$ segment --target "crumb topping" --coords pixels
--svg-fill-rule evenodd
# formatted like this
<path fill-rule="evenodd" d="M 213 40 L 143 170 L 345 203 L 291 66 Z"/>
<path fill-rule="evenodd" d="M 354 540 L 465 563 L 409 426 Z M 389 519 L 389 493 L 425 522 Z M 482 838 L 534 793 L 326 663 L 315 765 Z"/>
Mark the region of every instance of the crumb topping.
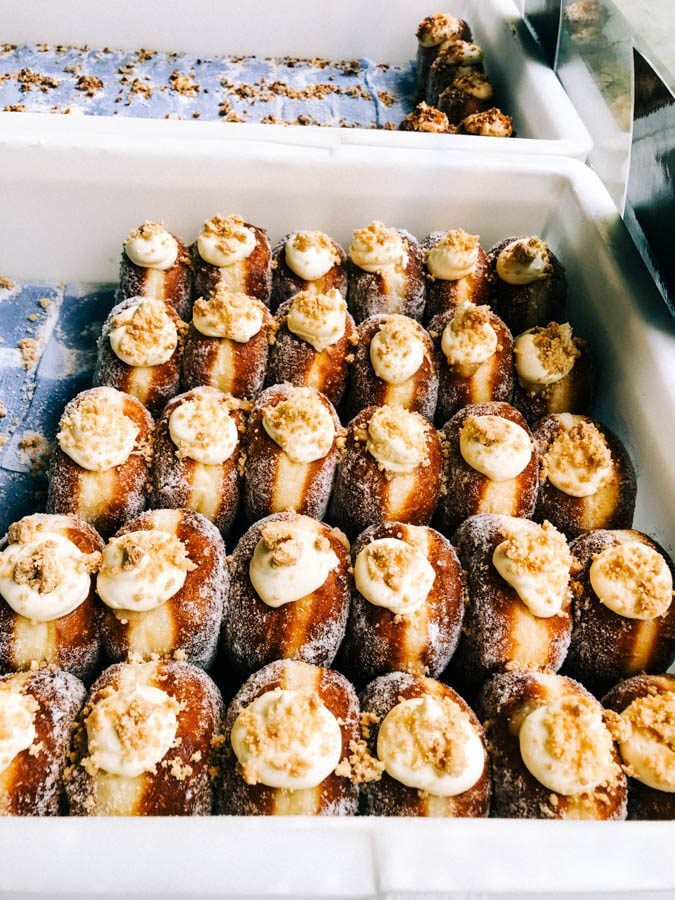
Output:
<path fill-rule="evenodd" d="M 533 329 L 533 342 L 537 350 L 540 361 L 544 368 L 552 374 L 566 375 L 569 371 L 574 360 L 579 357 L 581 352 L 577 341 L 574 337 L 571 327 L 568 323 L 560 324 L 554 322 L 543 328 Z"/>
<path fill-rule="evenodd" d="M 542 722 L 545 729 L 545 748 L 550 757 L 555 761 L 574 778 L 591 785 L 600 784 L 606 777 L 607 761 L 599 755 L 595 739 L 595 728 L 589 728 L 589 724 L 597 719 L 599 713 L 594 702 L 582 697 L 568 697 L 555 705 L 555 712 L 543 717 Z"/>
<path fill-rule="evenodd" d="M 145 578 L 150 581 L 157 579 L 162 575 L 168 566 L 187 572 L 193 571 L 198 567 L 189 558 L 185 544 L 174 535 L 161 531 L 144 530 L 139 532 L 133 532 L 112 539 L 119 550 L 119 562 L 111 566 L 105 565 L 105 573 L 111 577 L 124 573 L 137 570 L 142 567 Z"/>
<path fill-rule="evenodd" d="M 380 220 L 373 220 L 370 224 L 363 228 L 355 230 L 353 234 L 354 242 L 358 242 L 363 245 L 366 251 L 375 251 L 381 246 L 388 243 L 393 240 L 399 240 L 399 235 L 395 230 L 388 228 Z"/>
<path fill-rule="evenodd" d="M 502 552 L 509 560 L 513 571 L 518 575 L 538 574 L 554 570 L 559 566 L 563 566 L 569 572 L 572 562 L 572 557 L 565 537 L 550 522 L 545 521 L 541 527 L 528 527 L 513 529 L 500 546 Z"/>
<path fill-rule="evenodd" d="M 302 547 L 297 535 L 297 530 L 293 523 L 284 521 L 274 521 L 265 524 L 261 530 L 261 539 L 266 549 L 271 553 L 270 562 L 273 567 L 291 566 L 297 563 L 302 553 Z M 324 535 L 316 534 L 313 547 L 320 552 L 328 552 L 330 548 L 330 542 Z"/>
<path fill-rule="evenodd" d="M 249 230 L 244 221 L 239 215 L 224 216 L 216 215 L 205 221 L 202 227 L 202 234 L 212 240 L 219 251 L 226 255 L 234 254 L 249 242 Z"/>
<path fill-rule="evenodd" d="M 630 613 L 632 618 L 651 619 L 664 614 L 670 606 L 672 599 L 672 578 L 662 556 L 650 547 L 639 542 L 634 541 L 610 547 L 594 558 L 591 568 L 592 583 L 602 601 L 611 600 L 610 607 L 620 614 Z M 617 596 L 607 597 L 603 588 L 606 583 L 625 588 L 625 598 L 620 591 Z"/>
<path fill-rule="evenodd" d="M 122 411 L 121 399 L 106 390 L 95 389 L 81 396 L 60 420 L 57 440 L 61 449 L 82 466 L 96 470 L 100 462 L 103 469 L 118 465 L 125 461 L 131 452 L 139 431 L 138 426 Z"/>
<path fill-rule="evenodd" d="M 368 575 L 375 581 L 381 581 L 393 591 L 398 591 L 402 588 L 406 575 L 410 568 L 414 564 L 416 555 L 414 549 L 402 541 L 384 543 L 380 541 L 371 544 L 368 548 L 366 563 Z"/>
<path fill-rule="evenodd" d="M 465 28 L 465 23 L 460 19 L 447 13 L 437 13 L 424 17 L 419 24 L 416 31 L 416 36 L 418 40 L 422 45 L 427 47 L 436 46 L 448 39 L 453 35 L 458 34 Z"/>
<path fill-rule="evenodd" d="M 331 448 L 334 437 L 334 423 L 319 394 L 312 389 L 299 387 L 293 390 L 290 396 L 273 405 L 267 405 L 263 412 L 263 424 L 270 437 L 295 460 L 305 462 L 324 457 Z"/>
<path fill-rule="evenodd" d="M 127 308 L 113 317 L 110 338 L 114 352 L 124 361 L 133 366 L 153 365 L 155 359 L 166 361 L 175 351 L 178 341 L 177 329 L 167 312 L 164 302 L 159 300 L 144 300 L 132 309 Z"/>
<path fill-rule="evenodd" d="M 644 733 L 651 739 L 668 749 L 671 753 L 675 754 L 675 692 L 663 692 L 638 698 L 631 703 L 620 717 L 628 727 Z M 673 773 L 664 767 L 662 773 L 664 780 Z"/>
<path fill-rule="evenodd" d="M 572 466 L 577 472 L 577 477 L 583 481 L 585 472 L 587 481 L 593 479 L 597 471 L 612 466 L 612 457 L 611 452 L 603 436 L 595 424 L 589 421 L 581 421 L 568 430 L 562 431 L 553 441 L 545 454 L 545 464 L 560 471 Z"/>
<path fill-rule="evenodd" d="M 452 129 L 447 115 L 438 109 L 422 101 L 405 117 L 401 123 L 401 130 L 410 131 L 432 133 L 449 133 Z"/>
<path fill-rule="evenodd" d="M 144 240 L 150 240 L 154 238 L 163 236 L 166 232 L 163 221 L 154 221 L 146 220 L 138 227 L 130 231 L 124 243 L 139 239 Z"/>
<path fill-rule="evenodd" d="M 338 261 L 334 245 L 328 236 L 322 232 L 318 231 L 300 231 L 293 234 L 291 240 L 295 249 L 302 253 L 313 251 L 328 251 L 336 257 L 334 261 Z"/>
<path fill-rule="evenodd" d="M 468 441 L 477 443 L 488 448 L 506 443 L 511 440 L 511 422 L 500 416 L 471 416 L 466 418 L 462 428 L 462 436 Z"/>
<path fill-rule="evenodd" d="M 413 413 L 400 407 L 387 405 L 378 408 L 373 414 L 368 425 L 367 440 L 367 449 L 384 468 L 396 471 L 409 471 L 428 462 L 428 453 L 426 423 Z"/>
<path fill-rule="evenodd" d="M 233 291 L 224 286 L 220 286 L 207 298 L 199 298 L 195 303 L 193 309 L 194 324 L 198 331 L 209 336 L 220 336 L 244 343 L 260 331 L 263 323 L 264 305 L 258 299 L 243 293 Z"/>
<path fill-rule="evenodd" d="M 24 585 L 41 594 L 53 593 L 61 585 L 64 575 L 62 564 L 63 549 L 56 541 L 47 539 L 36 546 L 29 557 L 23 556 L 18 560 L 14 568 L 13 579 L 18 585 Z M 76 572 L 86 572 L 90 574 L 96 572 L 100 564 L 101 553 L 96 552 L 89 554 L 79 554 L 70 562 Z"/>
<path fill-rule="evenodd" d="M 394 732 L 394 739 L 388 745 L 388 754 L 395 758 L 414 771 L 432 765 L 436 773 L 456 776 L 463 774 L 468 762 L 465 746 L 465 718 L 457 704 L 448 697 L 434 697 L 433 715 L 427 714 L 424 705 L 413 706 L 402 702 L 397 709 L 397 726 Z"/>
<path fill-rule="evenodd" d="M 371 755 L 364 739 L 349 741 L 349 755 L 343 758 L 334 771 L 336 775 L 347 778 L 356 785 L 380 780 L 385 767 L 383 762 Z"/>
<path fill-rule="evenodd" d="M 513 133 L 513 122 L 511 118 L 495 106 L 487 110 L 471 114 L 463 119 L 461 123 L 462 130 L 467 134 L 492 137 L 511 137 Z"/>

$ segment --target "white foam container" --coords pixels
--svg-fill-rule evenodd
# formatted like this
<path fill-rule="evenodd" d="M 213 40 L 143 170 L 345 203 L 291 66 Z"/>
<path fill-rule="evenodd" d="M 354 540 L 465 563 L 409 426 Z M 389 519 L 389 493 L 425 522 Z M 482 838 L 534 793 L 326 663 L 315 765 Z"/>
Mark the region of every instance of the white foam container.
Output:
<path fill-rule="evenodd" d="M 266 56 L 323 56 L 334 60 L 368 57 L 378 62 L 405 64 L 416 55 L 416 24 L 425 16 L 438 10 L 431 0 L 348 0 L 326 5 L 314 0 L 259 0 L 249 5 L 231 0 L 167 0 L 116 0 L 112 3 L 65 0 L 0 0 L 1 41 L 13 43 L 86 44 L 92 47 L 136 50 L 142 47 L 201 55 L 252 54 Z M 543 61 L 514 0 L 452 0 L 452 13 L 470 21 L 475 39 L 485 50 L 487 71 L 493 81 L 500 106 L 513 117 L 519 137 L 507 139 L 423 134 L 357 129 L 144 120 L 125 117 L 67 117 L 32 114 L 0 113 L 0 130 L 19 134 L 69 131 L 102 135 L 118 132 L 130 139 L 189 135 L 244 140 L 250 139 L 319 146 L 354 144 L 396 148 L 411 147 L 493 154 L 555 154 L 586 160 L 592 145 L 592 139 L 552 70 Z"/>
<path fill-rule="evenodd" d="M 119 136 L 104 144 L 78 136 L 72 143 L 64 136 L 26 143 L 0 139 L 0 272 L 21 279 L 114 281 L 122 235 L 145 217 L 158 217 L 190 240 L 207 214 L 235 211 L 268 228 L 274 240 L 293 227 L 324 228 L 345 245 L 353 228 L 377 217 L 422 236 L 429 230 L 461 226 L 480 235 L 486 245 L 511 234 L 539 233 L 554 247 L 570 275 L 570 321 L 591 341 L 599 361 L 601 417 L 625 438 L 639 473 L 637 524 L 673 550 L 675 478 L 671 433 L 675 410 L 675 327 L 653 287 L 601 181 L 580 163 L 563 159 L 538 160 L 384 151 L 376 155 L 354 148 L 301 148 L 278 145 L 198 141 L 138 141 L 129 148 Z M 675 888 L 673 824 L 479 820 L 321 819 L 210 819 L 194 820 L 0 819 L 0 894 L 9 897 L 304 897 L 521 896 L 554 897 L 595 892 L 617 897 L 640 891 L 653 898 Z"/>

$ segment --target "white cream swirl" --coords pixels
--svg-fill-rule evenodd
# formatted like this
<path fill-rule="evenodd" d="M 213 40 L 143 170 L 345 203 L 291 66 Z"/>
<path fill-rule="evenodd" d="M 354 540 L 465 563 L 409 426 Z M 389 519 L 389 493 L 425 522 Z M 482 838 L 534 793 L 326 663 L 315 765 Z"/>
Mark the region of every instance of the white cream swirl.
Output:
<path fill-rule="evenodd" d="M 249 257 L 253 252 L 257 243 L 257 237 L 255 231 L 246 225 L 240 217 L 234 215 L 225 217 L 215 216 L 205 221 L 197 240 L 197 247 L 200 257 L 206 262 L 214 266 L 224 268 L 237 263 Z"/>
<path fill-rule="evenodd" d="M 326 275 L 337 261 L 335 247 L 330 238 L 322 232 L 316 231 L 301 231 L 293 234 L 287 239 L 284 247 L 285 261 L 291 271 L 304 281 L 314 281 Z"/>
<path fill-rule="evenodd" d="M 479 251 L 479 236 L 470 234 L 461 229 L 447 231 L 434 245 L 428 252 L 426 262 L 429 273 L 435 278 L 440 280 L 455 281 L 467 276 L 473 272 L 477 264 Z"/>
<path fill-rule="evenodd" d="M 171 413 L 168 425 L 170 438 L 177 448 L 177 454 L 179 458 L 187 457 L 197 462 L 209 465 L 220 465 L 232 456 L 238 444 L 239 436 L 237 425 L 230 412 L 226 396 L 213 388 L 202 387 L 193 390 L 190 397 L 182 401 Z"/>
<path fill-rule="evenodd" d="M 312 291 L 302 291 L 293 297 L 286 321 L 289 331 L 308 343 L 319 353 L 337 342 L 344 336 L 346 326 L 347 308 L 345 300 L 337 289 L 331 289 L 323 294 Z"/>
<path fill-rule="evenodd" d="M 407 251 L 402 236 L 397 230 L 388 228 L 381 222 L 375 220 L 365 227 L 354 231 L 352 240 L 348 252 L 353 263 L 360 268 L 369 273 L 380 273 L 395 266 L 405 270 L 407 263 Z"/>
<path fill-rule="evenodd" d="M 495 415 L 468 416 L 460 430 L 459 447 L 461 455 L 468 465 L 491 480 L 499 482 L 509 480 L 518 476 L 527 466 L 531 459 L 533 448 L 529 435 L 521 426 L 503 417 Z"/>
<path fill-rule="evenodd" d="M 60 447 L 78 466 L 90 471 L 105 471 L 123 464 L 131 454 L 140 428 L 123 410 L 126 395 L 112 388 L 100 387 L 82 394 L 60 420 L 57 440 Z"/>
<path fill-rule="evenodd" d="M 309 463 L 325 457 L 331 450 L 335 436 L 335 425 L 332 415 L 316 389 L 305 387 L 295 387 L 289 396 L 275 404 L 269 404 L 263 408 L 262 424 L 265 431 L 274 442 L 282 449 L 293 462 L 302 463 Z"/>
<path fill-rule="evenodd" d="M 111 348 L 117 357 L 128 365 L 135 367 L 157 366 L 166 363 L 176 350 L 178 343 L 178 332 L 176 324 L 169 314 L 163 300 L 143 299 L 137 304 L 128 307 L 115 314 L 108 336 Z"/>
<path fill-rule="evenodd" d="M 369 350 L 370 360 L 376 375 L 388 384 L 399 385 L 409 380 L 421 368 L 425 355 L 424 330 L 415 322 L 404 315 L 391 315 L 372 338 Z"/>
<path fill-rule="evenodd" d="M 539 237 L 529 237 L 515 240 L 511 242 L 499 253 L 496 263 L 496 271 L 499 278 L 506 283 L 513 285 L 525 285 L 541 279 L 549 272 L 551 267 L 549 251 L 547 246 Z"/>
<path fill-rule="evenodd" d="M 371 542 L 360 551 L 354 564 L 354 576 L 356 588 L 368 602 L 376 606 L 385 608 L 397 615 L 412 614 L 422 607 L 428 596 L 436 577 L 434 568 L 422 552 L 404 541 L 394 538 L 383 538 Z"/>
<path fill-rule="evenodd" d="M 31 747 L 36 738 L 35 717 L 38 707 L 36 700 L 29 694 L 22 693 L 11 681 L 0 682 L 0 773 L 4 772 L 10 765 L 19 753 Z"/>
<path fill-rule="evenodd" d="M 140 267 L 164 271 L 172 267 L 177 260 L 179 247 L 175 238 L 167 231 L 160 222 L 145 222 L 144 224 L 130 233 L 124 243 L 124 251 L 131 262 Z"/>
<path fill-rule="evenodd" d="M 600 602 L 613 612 L 625 618 L 647 621 L 665 615 L 671 606 L 673 594 L 673 579 L 672 574 L 663 556 L 653 548 L 638 541 L 629 541 L 607 547 L 593 559 L 589 572 L 590 583 Z"/>

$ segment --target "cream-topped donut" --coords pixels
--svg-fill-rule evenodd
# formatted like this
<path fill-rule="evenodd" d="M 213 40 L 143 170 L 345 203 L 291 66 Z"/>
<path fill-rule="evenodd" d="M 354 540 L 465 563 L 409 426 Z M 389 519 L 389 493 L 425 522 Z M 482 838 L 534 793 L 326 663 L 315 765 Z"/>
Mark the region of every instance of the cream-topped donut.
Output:
<path fill-rule="evenodd" d="M 193 326 L 202 336 L 224 338 L 240 343 L 246 343 L 259 333 L 264 323 L 265 305 L 256 298 L 220 285 L 208 298 L 199 298 L 195 303 L 193 309 Z"/>
<path fill-rule="evenodd" d="M 366 444 L 367 450 L 385 472 L 396 474 L 409 473 L 425 463 L 428 457 L 426 424 L 421 417 L 402 408 L 388 405 L 376 409 L 371 416 L 368 425 Z"/>
<path fill-rule="evenodd" d="M 464 367 L 478 366 L 490 359 L 496 352 L 498 344 L 497 332 L 491 323 L 488 307 L 465 304 L 457 310 L 456 314 L 449 320 L 443 330 L 441 338 L 441 349 L 449 366 Z"/>
<path fill-rule="evenodd" d="M 293 296 L 286 318 L 286 324 L 290 332 L 310 344 L 318 353 L 339 341 L 345 333 L 347 314 L 346 302 L 338 289 L 332 289 L 324 294 L 313 291 L 303 291 Z"/>
<path fill-rule="evenodd" d="M 133 451 L 140 429 L 133 419 L 124 412 L 125 395 L 116 389 L 108 387 L 99 387 L 80 395 L 77 402 L 71 405 L 61 418 L 57 435 L 57 442 L 62 451 L 80 467 L 89 471 L 101 472 L 125 463 Z"/>
<path fill-rule="evenodd" d="M 543 456 L 547 477 L 553 486 L 568 496 L 582 498 L 595 494 L 613 478 L 614 470 L 611 452 L 606 440 L 595 424 L 580 417 L 575 417 L 576 421 L 568 428 L 561 431 L 548 446 Z"/>
<path fill-rule="evenodd" d="M 382 222 L 375 220 L 365 227 L 355 230 L 348 251 L 349 257 L 355 265 L 367 272 L 380 274 L 385 270 L 397 267 L 405 270 L 407 263 L 407 251 L 401 235 L 396 229 L 387 228 Z"/>
<path fill-rule="evenodd" d="M 449 90 L 453 90 L 477 99 L 483 101 L 488 101 L 492 99 L 493 95 L 493 91 L 492 84 L 484 73 L 470 67 L 469 70 L 460 73 L 453 80 Z M 438 100 L 442 100 L 441 96 Z"/>
<path fill-rule="evenodd" d="M 402 119 L 399 125 L 399 130 L 404 131 L 438 134 L 449 134 L 454 133 L 454 126 L 451 126 L 446 114 L 422 101 L 409 113 Z"/>
<path fill-rule="evenodd" d="M 236 215 L 224 216 L 217 215 L 205 220 L 197 239 L 197 247 L 199 254 L 204 261 L 210 264 L 221 268 L 230 266 L 250 256 L 256 246 L 256 236 L 254 230 L 246 225 L 241 217 Z"/>
<path fill-rule="evenodd" d="M 549 249 L 546 243 L 538 237 L 528 237 L 514 240 L 501 250 L 497 258 L 496 267 L 496 273 L 501 280 L 512 285 L 525 285 L 543 278 L 550 269 Z"/>
<path fill-rule="evenodd" d="M 467 22 L 449 13 L 442 12 L 427 16 L 421 20 L 416 31 L 417 39 L 421 47 L 435 47 L 456 36 L 461 35 L 468 31 Z"/>
<path fill-rule="evenodd" d="M 136 367 L 147 366 L 157 366 L 167 362 L 175 351 L 178 344 L 178 330 L 175 322 L 168 313 L 165 301 L 140 298 L 138 304 L 126 307 L 113 318 L 108 335 L 108 340 L 113 351 L 120 360 L 128 365 Z"/>
<path fill-rule="evenodd" d="M 318 392 L 310 388 L 298 387 L 293 390 L 287 398 L 274 405 L 269 405 L 264 408 L 262 416 L 262 425 L 268 435 L 288 456 L 293 462 L 308 463 L 321 459 L 331 450 L 335 437 L 334 420 Z"/>
<path fill-rule="evenodd" d="M 455 229 L 444 233 L 426 254 L 426 264 L 430 275 L 435 279 L 455 281 L 465 277 L 474 271 L 479 258 L 479 236 L 470 234 L 461 229 Z"/>
<path fill-rule="evenodd" d="M 439 53 L 439 56 L 445 66 L 461 66 L 463 67 L 476 66 L 483 62 L 484 55 L 483 50 L 476 44 L 466 40 L 460 39 L 455 39 L 444 42 Z"/>
<path fill-rule="evenodd" d="M 169 417 L 168 425 L 170 438 L 175 445 L 178 458 L 188 458 L 207 465 L 216 465 L 221 464 L 230 458 L 236 449 L 239 439 L 238 426 L 231 414 L 232 400 L 214 388 L 202 387 L 193 390 L 191 396 L 175 407 Z"/>
<path fill-rule="evenodd" d="M 570 373 L 581 351 L 569 324 L 550 323 L 546 328 L 536 327 L 525 332 L 515 339 L 514 348 L 516 372 L 521 383 L 526 386 L 555 384 Z"/>
<path fill-rule="evenodd" d="M 514 136 L 513 119 L 496 106 L 491 108 L 467 115 L 460 123 L 460 133 L 486 137 L 496 137 L 506 138 Z"/>
<path fill-rule="evenodd" d="M 346 257 L 344 250 L 334 239 L 324 232 L 315 230 L 299 230 L 286 234 L 273 248 L 273 275 L 272 308 L 276 309 L 298 294 L 306 292 L 326 295 L 336 291 L 346 298 L 347 290 Z"/>
<path fill-rule="evenodd" d="M 436 577 L 436 573 L 424 553 L 402 540 L 395 538 L 380 538 L 366 545 L 357 556 L 354 567 L 354 576 L 356 589 L 372 604 L 388 609 L 395 614 L 409 614 L 418 610 L 426 600 Z"/>
<path fill-rule="evenodd" d="M 425 98 L 428 103 L 438 107 L 441 94 L 452 84 L 456 77 L 468 70 L 476 68 L 482 71 L 482 65 L 484 56 L 483 51 L 479 46 L 469 41 L 455 38 L 445 41 L 440 47 L 433 62 L 430 67 L 426 87 L 426 94 Z"/>
<path fill-rule="evenodd" d="M 315 281 L 323 277 L 336 264 L 341 261 L 335 251 L 334 242 L 325 233 L 318 231 L 299 231 L 292 234 L 287 238 L 284 246 L 285 262 L 294 274 L 305 281 Z"/>
<path fill-rule="evenodd" d="M 589 570 L 590 583 L 600 602 L 612 611 L 626 618 L 640 620 L 650 620 L 665 615 L 671 605 L 673 597 L 673 576 L 664 558 L 655 548 L 638 541 L 631 541 L 607 547 L 594 557 Z"/>
<path fill-rule="evenodd" d="M 164 227 L 163 223 L 158 221 L 145 221 L 142 225 L 130 232 L 124 242 L 124 250 L 128 258 L 137 266 L 165 271 L 174 265 L 177 261 L 179 250 L 178 242 Z"/>
<path fill-rule="evenodd" d="M 501 482 L 516 478 L 529 464 L 533 451 L 533 446 L 530 437 L 523 427 L 498 415 L 487 414 L 467 417 L 460 431 L 459 438 L 459 450 L 464 460 L 474 469 L 493 481 Z"/>
<path fill-rule="evenodd" d="M 388 320 L 372 338 L 369 352 L 370 360 L 376 375 L 388 384 L 399 385 L 411 378 L 420 368 L 424 360 L 425 352 L 424 333 L 418 323 L 404 316 L 390 316 Z"/>

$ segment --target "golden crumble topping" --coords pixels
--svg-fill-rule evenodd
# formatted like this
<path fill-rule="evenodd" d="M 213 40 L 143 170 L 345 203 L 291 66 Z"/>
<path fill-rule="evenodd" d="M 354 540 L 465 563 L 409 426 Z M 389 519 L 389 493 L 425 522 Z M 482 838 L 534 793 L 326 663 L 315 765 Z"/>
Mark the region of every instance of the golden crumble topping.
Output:
<path fill-rule="evenodd" d="M 29 558 L 21 558 L 14 567 L 13 578 L 17 584 L 25 585 L 41 594 L 51 593 L 57 589 L 63 580 L 62 555 L 58 544 L 54 541 L 47 539 L 36 547 Z M 87 555 L 81 554 L 74 562 L 76 570 L 89 573 L 96 572 L 100 564 L 101 555 L 98 551 Z"/>
<path fill-rule="evenodd" d="M 541 527 L 525 527 L 514 529 L 500 546 L 504 555 L 508 558 L 515 573 L 519 575 L 536 574 L 553 570 L 559 566 L 564 566 L 568 573 L 572 563 L 572 557 L 565 537 L 550 522 L 545 521 Z"/>
<path fill-rule="evenodd" d="M 402 542 L 396 545 L 376 543 L 371 544 L 367 549 L 366 562 L 368 575 L 375 581 L 381 581 L 393 591 L 398 591 L 402 586 L 405 575 L 414 561 L 415 557 L 415 552 L 412 547 Z"/>
<path fill-rule="evenodd" d="M 224 216 L 216 215 L 205 221 L 202 227 L 202 234 L 212 239 L 217 249 L 223 253 L 228 255 L 236 252 L 239 244 L 246 244 L 248 240 L 248 234 L 250 229 L 239 215 Z"/>
<path fill-rule="evenodd" d="M 514 423 L 500 416 L 468 416 L 461 428 L 461 434 L 465 440 L 476 442 L 486 447 L 497 445 L 509 441 L 511 436 L 510 426 Z"/>
<path fill-rule="evenodd" d="M 401 407 L 388 405 L 378 408 L 371 417 L 367 434 L 367 448 L 377 460 L 386 466 L 387 459 L 393 455 L 399 460 L 405 460 L 413 466 L 424 464 L 428 459 L 428 454 L 426 422 L 422 422 L 412 413 Z"/>
<path fill-rule="evenodd" d="M 471 304 L 467 304 L 460 308 L 452 320 L 452 331 L 461 332 L 471 346 L 482 346 L 485 339 L 485 333 L 484 326 L 490 323 L 491 311 L 489 307 L 484 305 L 478 306 Z M 476 236 L 466 235 L 471 239 Z"/>
<path fill-rule="evenodd" d="M 434 46 L 442 42 L 450 34 L 459 32 L 463 24 L 462 20 L 446 13 L 437 13 L 425 17 L 420 22 L 416 31 L 416 36 L 419 41 L 428 46 Z"/>
<path fill-rule="evenodd" d="M 591 727 L 598 715 L 596 704 L 590 699 L 581 696 L 566 698 L 556 705 L 555 714 L 546 714 L 542 720 L 542 724 L 546 732 L 545 749 L 571 776 L 586 784 L 598 784 L 606 780 L 607 763 L 598 753 L 594 738 L 596 729 Z"/>
<path fill-rule="evenodd" d="M 105 393 L 94 391 L 85 395 L 61 418 L 57 439 L 60 446 L 67 453 L 71 450 L 78 452 L 87 451 L 94 440 L 98 445 L 110 443 L 115 446 L 126 439 L 126 431 L 138 433 L 138 427 L 121 409 L 116 399 Z"/>
<path fill-rule="evenodd" d="M 625 709 L 621 717 L 630 731 L 635 730 L 644 734 L 656 744 L 667 749 L 670 755 L 654 752 L 650 758 L 650 764 L 661 781 L 668 783 L 673 780 L 673 770 L 675 766 L 675 692 L 670 691 L 637 698 Z"/>
<path fill-rule="evenodd" d="M 298 438 L 302 438 L 323 428 L 327 411 L 318 395 L 311 390 L 296 388 L 290 396 L 273 405 L 267 406 L 264 411 L 264 419 L 279 437 L 281 444 L 284 448 L 290 445 Z"/>
<path fill-rule="evenodd" d="M 554 322 L 543 328 L 533 328 L 533 341 L 542 366 L 551 374 L 565 375 L 570 369 L 574 361 L 580 356 L 581 352 L 578 340 L 574 338 L 571 326 L 567 323 L 560 324 Z"/>
<path fill-rule="evenodd" d="M 301 556 L 302 546 L 297 537 L 297 530 L 293 523 L 285 521 L 274 521 L 264 525 L 261 531 L 261 539 L 265 547 L 271 554 L 271 564 L 275 567 L 289 566 L 297 563 Z M 330 548 L 330 542 L 324 535 L 316 534 L 314 542 L 315 548 L 321 552 L 327 552 Z"/>
<path fill-rule="evenodd" d="M 495 106 L 487 110 L 471 114 L 462 120 L 461 127 L 466 134 L 495 137 L 511 137 L 513 133 L 513 123 L 511 118 Z"/>
<path fill-rule="evenodd" d="M 154 221 L 146 220 L 143 224 L 131 231 L 125 240 L 125 244 L 137 239 L 149 240 L 155 237 L 165 234 L 165 229 L 163 221 Z"/>
<path fill-rule="evenodd" d="M 193 316 L 209 328 L 233 339 L 249 334 L 252 328 L 256 329 L 254 333 L 258 332 L 264 308 L 264 304 L 256 298 L 240 292 L 235 292 L 224 286 L 220 286 L 207 298 L 199 298 L 195 303 L 193 309 Z"/>
<path fill-rule="evenodd" d="M 427 252 L 427 256 L 431 249 L 447 249 L 453 252 L 457 252 L 469 256 L 475 252 L 479 244 L 480 236 L 470 234 L 462 229 L 451 229 L 443 234 L 441 238 Z M 489 311 L 489 307 L 471 307 L 474 309 L 483 309 Z"/>
<path fill-rule="evenodd" d="M 398 241 L 399 237 L 398 233 L 393 229 L 389 229 L 380 220 L 373 220 L 370 224 L 363 228 L 355 230 L 353 234 L 353 242 L 357 242 L 362 245 L 367 252 L 374 251 L 379 247 L 393 240 Z"/>
<path fill-rule="evenodd" d="M 117 347 L 123 357 L 140 361 L 141 366 L 145 359 L 155 355 L 158 349 L 172 354 L 177 344 L 176 329 L 163 301 L 155 300 L 145 300 L 132 309 L 127 308 L 114 317 L 112 324 L 114 329 L 123 328 L 124 332 L 119 338 Z"/>
<path fill-rule="evenodd" d="M 198 449 L 206 450 L 212 446 L 214 439 L 214 423 L 218 422 L 222 406 L 229 412 L 236 405 L 229 402 L 229 398 L 203 391 L 199 391 L 189 398 L 190 408 L 190 427 L 191 431 L 189 440 L 171 439 L 177 444 L 176 455 L 179 459 L 190 457 Z"/>
<path fill-rule="evenodd" d="M 292 301 L 292 309 L 298 312 L 309 325 L 318 329 L 325 325 L 327 318 L 335 313 L 336 301 L 335 293 L 339 296 L 338 304 L 346 312 L 346 305 L 339 292 L 332 292 L 333 294 L 319 293 L 315 291 L 307 290 L 295 294 Z"/>
<path fill-rule="evenodd" d="M 448 117 L 445 113 L 432 106 L 423 101 L 402 120 L 400 128 L 405 131 L 410 131 L 432 133 L 448 133 L 455 129 L 450 124 Z"/>
<path fill-rule="evenodd" d="M 430 764 L 440 773 L 458 777 L 465 769 L 468 763 L 465 747 L 466 738 L 465 727 L 465 717 L 456 703 L 448 697 L 434 697 L 433 714 L 428 712 L 423 705 L 413 707 L 403 702 L 398 708 L 395 735 L 395 743 L 390 749 L 390 754 L 411 770 L 419 770 Z"/>
<path fill-rule="evenodd" d="M 300 231 L 293 234 L 289 239 L 294 248 L 301 252 L 329 250 L 333 257 L 336 263 L 339 259 L 333 242 L 327 235 L 320 231 Z"/>
<path fill-rule="evenodd" d="M 578 470 L 580 479 L 585 471 L 591 479 L 596 472 L 612 465 L 612 455 L 603 435 L 593 423 L 588 421 L 580 421 L 568 430 L 562 431 L 553 441 L 545 453 L 545 463 L 560 470 L 564 470 L 568 466 Z"/>
<path fill-rule="evenodd" d="M 342 759 L 334 771 L 336 775 L 348 778 L 354 784 L 361 784 L 380 780 L 385 767 L 383 762 L 370 754 L 365 739 L 349 741 L 349 755 Z"/>
<path fill-rule="evenodd" d="M 634 585 L 631 594 L 631 601 L 636 613 L 645 618 L 653 618 L 664 613 L 664 599 L 667 599 L 666 610 L 670 604 L 671 597 L 664 598 L 664 564 L 662 556 L 639 542 L 635 541 L 617 546 L 595 558 L 594 564 L 599 568 L 602 575 L 613 583 Z"/>
<path fill-rule="evenodd" d="M 106 569 L 108 575 L 113 576 L 136 569 L 142 564 L 145 566 L 144 573 L 149 580 L 159 577 L 165 570 L 166 566 L 170 565 L 186 572 L 194 571 L 198 567 L 190 560 L 185 545 L 174 535 L 161 531 L 146 530 L 121 536 L 113 539 L 121 552 L 121 559 L 119 565 Z"/>
<path fill-rule="evenodd" d="M 452 82 L 451 89 L 457 90 L 466 93 L 470 93 L 477 89 L 484 91 L 484 98 L 487 99 L 492 96 L 492 87 L 489 80 L 485 74 L 474 69 L 461 72 Z"/>
<path fill-rule="evenodd" d="M 11 543 L 29 543 L 37 538 L 43 530 L 39 522 L 35 520 L 32 516 L 26 516 L 20 520 L 11 524 L 8 529 L 8 541 Z"/>

